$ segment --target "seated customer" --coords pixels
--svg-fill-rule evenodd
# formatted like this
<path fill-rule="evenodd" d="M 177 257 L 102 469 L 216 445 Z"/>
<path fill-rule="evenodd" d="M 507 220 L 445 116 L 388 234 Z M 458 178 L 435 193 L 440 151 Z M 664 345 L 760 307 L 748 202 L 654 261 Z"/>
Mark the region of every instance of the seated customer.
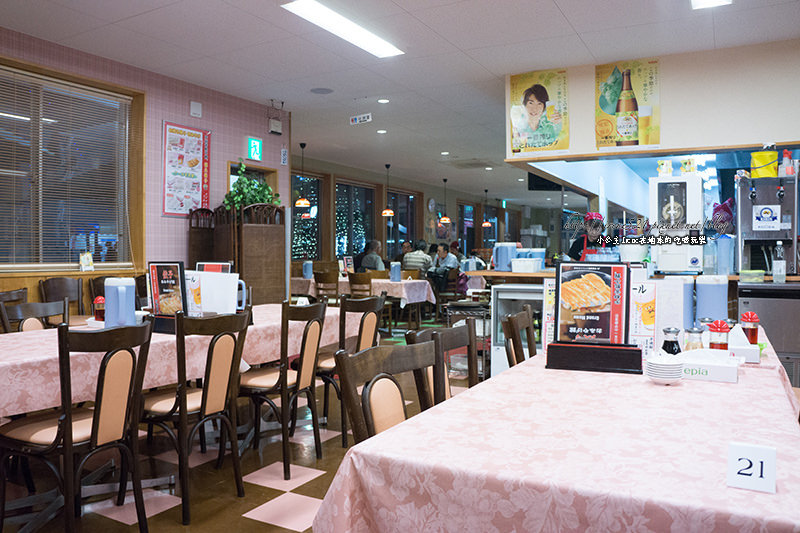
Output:
<path fill-rule="evenodd" d="M 450 243 L 450 252 L 454 255 L 455 255 L 459 263 L 463 260 L 466 259 L 465 255 L 461 253 L 458 241 L 454 241 Z"/>
<path fill-rule="evenodd" d="M 361 265 L 362 268 L 368 270 L 373 270 L 384 271 L 385 267 L 382 259 L 379 254 L 381 250 L 381 242 L 377 240 L 372 240 L 367 245 L 366 250 L 366 254 L 362 260 Z"/>
<path fill-rule="evenodd" d="M 431 259 L 432 263 L 436 263 L 435 262 L 437 258 L 438 246 L 436 243 L 432 243 L 429 248 L 428 253 Z"/>
<path fill-rule="evenodd" d="M 419 270 L 424 277 L 425 275 L 432 265 L 432 261 L 430 257 L 426 252 L 427 244 L 425 240 L 421 239 L 416 242 L 415 250 L 404 255 L 402 262 L 402 268 L 406 270 Z"/>
<path fill-rule="evenodd" d="M 404 255 L 411 252 L 413 249 L 412 243 L 409 241 L 403 241 L 400 253 L 392 260 L 395 262 L 402 262 Z"/>
<path fill-rule="evenodd" d="M 428 271 L 427 276 L 431 279 L 433 283 L 440 291 L 446 289 L 448 274 L 450 270 L 459 268 L 459 263 L 455 255 L 450 253 L 448 243 L 443 243 L 439 245 L 437 259 L 434 268 Z"/>

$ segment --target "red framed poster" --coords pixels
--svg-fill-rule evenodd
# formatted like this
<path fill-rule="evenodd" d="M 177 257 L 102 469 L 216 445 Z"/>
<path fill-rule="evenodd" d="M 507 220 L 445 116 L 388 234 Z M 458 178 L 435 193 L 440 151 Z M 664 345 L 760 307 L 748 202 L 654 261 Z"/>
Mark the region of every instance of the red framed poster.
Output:
<path fill-rule="evenodd" d="M 210 131 L 192 128 L 165 121 L 163 133 L 164 178 L 163 183 L 163 215 L 187 216 L 190 210 L 201 208 L 209 208 L 209 175 Z"/>

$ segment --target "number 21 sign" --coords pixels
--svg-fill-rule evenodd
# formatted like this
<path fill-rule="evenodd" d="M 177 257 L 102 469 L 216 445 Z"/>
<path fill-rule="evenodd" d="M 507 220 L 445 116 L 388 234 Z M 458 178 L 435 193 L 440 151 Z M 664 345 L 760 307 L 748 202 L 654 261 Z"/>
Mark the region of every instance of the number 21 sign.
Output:
<path fill-rule="evenodd" d="M 727 486 L 771 493 L 776 493 L 776 449 L 772 447 L 730 442 L 728 452 Z"/>

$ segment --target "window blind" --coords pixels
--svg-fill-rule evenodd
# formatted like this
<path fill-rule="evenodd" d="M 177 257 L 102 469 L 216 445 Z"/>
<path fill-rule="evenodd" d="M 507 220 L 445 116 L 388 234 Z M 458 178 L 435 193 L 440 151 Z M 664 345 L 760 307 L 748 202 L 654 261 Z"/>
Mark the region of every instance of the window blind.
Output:
<path fill-rule="evenodd" d="M 128 205 L 128 160 L 130 105 L 129 97 L 0 66 L 0 228 L 0 270 L 77 270 L 80 254 L 91 251 L 94 263 L 102 263 L 101 268 L 132 267 Z"/>

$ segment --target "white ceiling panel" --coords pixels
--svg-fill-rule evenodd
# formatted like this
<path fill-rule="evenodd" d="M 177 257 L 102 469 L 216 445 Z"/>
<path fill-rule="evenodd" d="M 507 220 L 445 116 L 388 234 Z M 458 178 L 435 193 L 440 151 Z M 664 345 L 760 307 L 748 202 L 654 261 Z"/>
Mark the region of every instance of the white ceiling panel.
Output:
<path fill-rule="evenodd" d="M 433 7 L 457 4 L 464 0 L 393 0 L 395 4 L 410 12 L 426 9 Z"/>
<path fill-rule="evenodd" d="M 569 20 L 574 29 L 577 33 L 669 21 L 689 16 L 693 13 L 690 0 L 604 0 L 588 6 L 586 0 L 555 0 L 557 5 Z"/>
<path fill-rule="evenodd" d="M 592 64 L 594 57 L 587 46 L 577 34 L 564 36 L 540 39 L 519 43 L 467 50 L 467 54 L 494 73 L 501 76 L 552 68 L 557 68 L 569 65 Z"/>
<path fill-rule="evenodd" d="M 800 0 L 787 3 L 744 10 L 719 12 L 714 14 L 715 44 L 719 48 L 761 43 L 765 33 L 778 40 L 790 39 L 800 37 Z"/>
<path fill-rule="evenodd" d="M 233 94 L 241 87 L 254 86 L 260 83 L 266 83 L 266 79 L 255 71 L 243 69 L 231 64 L 222 62 L 212 58 L 205 57 L 159 68 L 153 70 L 162 74 L 226 93 Z"/>
<path fill-rule="evenodd" d="M 569 23 L 552 0 L 504 0 L 487 4 L 486 0 L 466 0 L 453 6 L 447 5 L 416 12 L 413 14 L 433 30 L 461 49 L 467 49 L 521 42 L 535 37 L 540 38 L 554 37 L 574 33 Z"/>
<path fill-rule="evenodd" d="M 488 81 L 496 77 L 481 65 L 462 53 L 450 53 L 420 58 L 389 58 L 395 60 L 370 68 L 376 72 L 400 84 L 413 89 L 457 84 L 467 82 L 471 83 Z"/>
<path fill-rule="evenodd" d="M 712 17 L 708 10 L 703 11 L 688 18 L 671 21 L 583 33 L 581 37 L 592 52 L 598 64 L 615 61 L 686 52 L 697 50 L 714 48 L 714 34 Z"/>
<path fill-rule="evenodd" d="M 219 0 L 183 0 L 179 3 L 174 4 L 120 21 L 119 25 L 137 32 L 156 36 L 170 43 L 196 50 L 204 55 L 210 56 L 228 51 L 245 48 L 255 44 L 290 37 L 292 34 L 259 18 L 251 16 Z"/>
<path fill-rule="evenodd" d="M 145 13 L 149 11 L 180 2 L 182 0 L 139 0 L 124 2 L 111 2 L 107 0 L 49 0 L 56 4 L 73 9 L 80 12 L 108 22 L 115 22 L 130 17 Z"/>
<path fill-rule="evenodd" d="M 339 100 L 348 99 L 362 99 L 368 96 L 385 94 L 390 92 L 395 88 L 396 84 L 380 75 L 360 67 L 349 69 L 342 69 L 326 73 L 319 73 L 306 77 L 293 79 L 292 83 L 309 92 L 312 88 L 331 88 L 334 92 L 330 95 Z"/>
<path fill-rule="evenodd" d="M 109 24 L 59 41 L 63 45 L 95 54 L 124 63 L 151 70 L 161 67 L 197 59 L 202 56 L 196 52 L 186 48 L 165 42 L 155 37 L 141 34 L 113 24 Z M 106 43 L 102 50 L 99 54 L 96 49 L 96 42 L 102 42 Z"/>
<path fill-rule="evenodd" d="M 64 6 L 52 3 L 46 0 L 1 0 L 0 5 L 0 26 L 5 27 L 49 41 L 58 41 L 90 30 L 104 25 L 105 21 L 93 16 L 85 14 Z"/>
<path fill-rule="evenodd" d="M 485 106 L 490 106 L 504 103 L 505 93 L 505 83 L 503 77 L 497 77 L 486 82 L 433 87 L 418 89 L 419 93 L 451 109 L 458 111 L 466 107 Z"/>

